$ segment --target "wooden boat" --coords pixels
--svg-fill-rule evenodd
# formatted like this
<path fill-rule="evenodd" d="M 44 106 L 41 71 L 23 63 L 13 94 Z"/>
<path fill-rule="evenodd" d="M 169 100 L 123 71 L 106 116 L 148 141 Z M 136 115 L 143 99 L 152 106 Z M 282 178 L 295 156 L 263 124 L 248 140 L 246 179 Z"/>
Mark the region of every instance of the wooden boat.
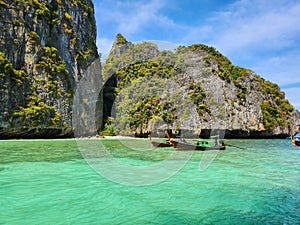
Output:
<path fill-rule="evenodd" d="M 215 150 L 224 150 L 226 149 L 225 145 L 223 141 L 220 142 L 216 140 L 214 144 L 212 144 L 207 141 L 199 141 L 195 144 L 190 143 L 185 141 L 186 140 L 175 140 L 171 139 L 168 133 L 169 132 L 166 132 L 166 136 L 167 136 L 169 141 L 173 146 L 175 148 L 179 150 L 196 150 L 200 151 Z"/>
<path fill-rule="evenodd" d="M 298 132 L 293 136 L 291 136 L 292 142 L 293 145 L 296 146 L 300 146 L 300 132 Z"/>
<path fill-rule="evenodd" d="M 168 141 L 164 142 L 166 143 L 153 141 L 151 135 L 148 136 L 150 140 L 150 143 L 155 147 L 172 147 L 173 145 Z"/>

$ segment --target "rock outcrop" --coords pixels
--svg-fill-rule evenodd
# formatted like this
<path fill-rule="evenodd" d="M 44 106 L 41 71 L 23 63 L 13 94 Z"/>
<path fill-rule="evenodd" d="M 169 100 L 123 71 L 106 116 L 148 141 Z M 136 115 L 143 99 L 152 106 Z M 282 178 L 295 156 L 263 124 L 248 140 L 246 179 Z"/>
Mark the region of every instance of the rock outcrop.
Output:
<path fill-rule="evenodd" d="M 107 109 L 104 115 L 110 121 L 105 126 L 114 126 L 117 132 L 128 135 L 135 133 L 146 133 L 150 132 L 154 135 L 165 129 L 176 131 L 186 132 L 185 136 L 198 136 L 202 130 L 201 136 L 209 136 L 212 130 L 225 131 L 225 137 L 247 138 L 285 137 L 295 130 L 295 125 L 300 124 L 300 114 L 289 102 L 277 84 L 265 80 L 253 71 L 233 65 L 230 60 L 213 48 L 202 44 L 197 44 L 190 46 L 179 46 L 175 52 L 158 50 L 154 43 L 145 43 L 134 44 L 126 40 L 122 35 L 118 34 L 108 58 L 104 65 L 103 77 L 108 80 L 106 86 L 110 86 L 104 94 L 104 105 Z M 112 106 L 115 114 L 111 113 Z"/>
<path fill-rule="evenodd" d="M 159 51 L 155 44 L 147 42 L 134 44 L 126 40 L 122 35 L 118 33 L 109 56 L 103 66 L 103 71 L 101 79 L 106 81 L 97 106 L 96 126 L 103 130 L 127 135 L 151 132 L 154 134 L 166 129 L 176 132 L 186 132 L 186 136 L 202 135 L 207 136 L 214 130 L 223 131 L 227 137 L 257 138 L 262 137 L 284 137 L 290 134 L 300 122 L 299 112 L 290 104 L 277 84 L 265 80 L 253 71 L 236 66 L 214 48 L 199 44 L 178 47 L 175 52 L 167 51 Z M 92 0 L 0 0 L 0 138 L 47 138 L 72 136 L 72 102 L 75 91 L 89 66 L 99 58 L 96 45 L 96 26 Z"/>
<path fill-rule="evenodd" d="M 92 0 L 0 0 L 0 7 L 0 124 L 0 138 L 25 137 L 49 137 L 72 136 L 71 119 L 71 111 L 73 94 L 77 84 L 90 64 L 99 58 L 96 45 L 96 26 Z"/>

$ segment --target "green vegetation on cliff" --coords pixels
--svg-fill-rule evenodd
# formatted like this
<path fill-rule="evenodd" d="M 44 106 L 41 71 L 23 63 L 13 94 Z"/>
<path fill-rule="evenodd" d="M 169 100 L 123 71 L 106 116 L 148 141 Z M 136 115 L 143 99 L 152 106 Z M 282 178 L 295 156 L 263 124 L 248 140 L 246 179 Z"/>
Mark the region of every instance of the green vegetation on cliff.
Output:
<path fill-rule="evenodd" d="M 115 44 L 118 45 L 122 45 L 128 43 L 128 42 L 124 36 L 122 34 L 118 33 L 116 36 L 116 39 Z"/>
<path fill-rule="evenodd" d="M 294 110 L 294 108 L 285 97 L 285 92 L 281 91 L 278 85 L 269 81 L 265 81 L 263 78 L 257 77 L 256 80 L 260 83 L 260 87 L 259 90 L 267 96 L 270 98 L 268 100 L 264 100 L 263 104 L 261 104 L 261 107 L 263 115 L 263 122 L 265 127 L 268 131 L 272 131 L 277 126 L 287 126 L 291 125 L 291 123 L 290 119 L 291 115 Z"/>
<path fill-rule="evenodd" d="M 72 110 L 72 100 L 75 87 L 90 64 L 99 58 L 96 45 L 96 27 L 92 0 L 69 0 L 65 1 L 59 0 L 48 1 L 44 0 L 0 0 L 0 21 L 1 27 L 0 40 L 0 128 L 8 129 L 31 128 L 50 128 L 60 129 L 64 132 L 71 132 L 71 124 Z"/>
<path fill-rule="evenodd" d="M 0 83 L 6 82 L 5 81 L 6 78 L 10 79 L 14 84 L 19 85 L 23 83 L 24 81 L 29 79 L 29 78 L 25 71 L 21 69 L 19 70 L 13 68 L 13 66 L 6 57 L 4 53 L 2 52 L 0 52 Z M 8 88 L 5 84 L 2 88 Z M 2 90 L 3 92 L 3 89 Z"/>
<path fill-rule="evenodd" d="M 151 131 L 152 124 L 166 125 L 174 129 L 192 115 L 190 119 L 199 117 L 203 127 L 208 128 L 217 123 L 234 129 L 276 132 L 285 132 L 291 124 L 291 115 L 296 112 L 294 108 L 285 97 L 279 86 L 269 81 L 266 81 L 252 71 L 232 64 L 230 60 L 214 48 L 201 44 L 197 44 L 186 47 L 180 45 L 175 52 L 165 51 L 157 52 L 157 48 L 151 43 L 145 43 L 133 44 L 125 39 L 122 35 L 118 34 L 111 52 L 104 66 L 103 78 L 114 77 L 115 81 L 107 84 L 105 96 L 114 96 L 109 98 L 104 98 L 104 107 L 107 111 L 104 116 L 109 116 L 109 128 L 122 127 L 124 133 Z M 114 120 L 108 112 L 116 98 L 119 98 L 117 109 L 118 121 Z M 194 104 L 197 115 L 189 109 Z M 171 82 L 178 83 L 178 87 L 167 85 Z M 186 113 L 182 111 L 179 116 L 178 108 L 186 109 Z M 157 94 L 164 89 L 169 94 Z M 184 126 L 192 128 L 194 124 L 188 123 Z M 192 105 L 187 102 L 191 101 Z"/>
<path fill-rule="evenodd" d="M 9 104 L 13 106 L 5 111 L 2 111 L 0 117 L 4 121 L 9 121 L 13 113 L 17 110 L 18 106 L 24 104 L 26 92 L 27 84 L 30 79 L 25 70 L 21 69 L 14 69 L 12 65 L 3 52 L 0 52 L 0 109 L 6 106 Z"/>
<path fill-rule="evenodd" d="M 39 61 L 34 65 L 35 69 L 35 75 L 33 76 L 30 88 L 31 92 L 26 98 L 26 106 L 19 106 L 16 110 L 13 115 L 16 120 L 20 120 L 23 127 L 40 127 L 59 126 L 64 122 L 60 120 L 60 114 L 55 108 L 53 103 L 59 99 L 60 99 L 66 108 L 70 107 L 71 98 L 73 95 L 73 89 L 70 80 L 69 73 L 64 62 L 58 54 L 57 48 L 52 47 L 43 47 L 40 53 L 41 56 Z M 52 105 L 47 104 L 41 96 L 44 96 Z"/>
<path fill-rule="evenodd" d="M 61 122 L 60 119 L 60 113 L 56 112 L 53 106 L 48 106 L 50 105 L 45 104 L 39 96 L 30 96 L 30 100 L 26 107 L 20 107 L 18 111 L 14 112 L 13 116 L 17 121 L 21 120 L 22 127 L 46 127 L 59 126 Z"/>
<path fill-rule="evenodd" d="M 239 80 L 243 80 L 244 76 L 248 75 L 246 74 L 252 72 L 251 70 L 247 69 L 237 66 L 233 65 L 229 59 L 223 55 L 213 47 L 208 46 L 203 44 L 195 44 L 187 47 L 183 47 L 181 48 L 186 49 L 189 51 L 203 51 L 208 54 L 208 55 L 204 57 L 205 64 L 208 66 L 212 65 L 211 64 L 211 60 L 215 61 L 217 64 L 218 70 L 213 70 L 213 72 L 217 74 L 220 78 L 228 82 L 233 82 L 235 86 L 239 89 L 240 89 L 243 94 L 247 94 L 247 92 L 246 87 L 239 82 Z M 182 51 L 182 49 L 179 48 L 179 51 Z"/>
<path fill-rule="evenodd" d="M 73 96 L 73 88 L 71 85 L 71 81 L 68 70 L 67 70 L 65 62 L 61 58 L 58 53 L 57 49 L 53 47 L 43 47 L 40 54 L 41 54 L 40 60 L 34 65 L 37 72 L 35 76 L 33 77 L 35 81 L 32 87 L 34 91 L 40 86 L 44 86 L 47 90 L 49 95 L 56 98 L 63 97 L 64 94 L 67 99 Z M 67 93 L 64 91 L 67 90 Z"/>
<path fill-rule="evenodd" d="M 148 62 L 144 62 L 132 64 L 116 72 L 116 75 L 118 79 L 118 87 L 122 88 L 123 87 L 130 83 L 134 80 L 138 78 L 147 77 L 148 79 L 152 79 L 153 77 L 168 78 L 174 73 L 174 67 L 171 65 L 164 65 L 160 63 L 153 61 L 146 61 Z"/>
<path fill-rule="evenodd" d="M 199 115 L 203 115 L 205 113 L 211 113 L 210 107 L 205 104 L 206 97 L 206 93 L 205 92 L 200 84 L 195 84 L 195 83 L 191 81 L 188 86 L 189 91 L 188 95 L 192 100 L 195 105 L 196 105 L 196 109 Z"/>
<path fill-rule="evenodd" d="M 128 65 L 115 73 L 116 82 L 108 82 L 105 88 L 104 95 L 104 99 L 114 102 L 117 95 L 122 95 L 125 100 L 121 102 L 123 104 L 117 106 L 118 120 L 114 122 L 119 124 L 119 126 L 124 127 L 124 131 L 117 131 L 122 132 L 131 130 L 138 132 L 143 133 L 150 121 L 163 121 L 168 124 L 172 123 L 177 117 L 175 106 L 166 99 L 161 98 L 158 93 L 162 92 L 162 83 L 174 73 L 174 67 L 170 65 L 166 65 L 153 61 L 147 61 Z M 105 119 L 106 123 L 102 134 L 111 129 L 111 123 L 113 122 L 109 113 Z M 104 102 L 104 104 L 108 104 L 108 102 Z M 113 106 L 105 106 L 109 108 Z"/>

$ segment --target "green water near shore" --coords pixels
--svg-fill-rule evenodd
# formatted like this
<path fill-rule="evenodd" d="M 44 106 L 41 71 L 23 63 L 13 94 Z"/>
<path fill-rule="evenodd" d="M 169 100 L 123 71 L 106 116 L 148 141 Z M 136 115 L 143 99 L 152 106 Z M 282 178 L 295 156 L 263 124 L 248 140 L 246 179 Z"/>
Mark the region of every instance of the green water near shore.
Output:
<path fill-rule="evenodd" d="M 289 140 L 229 140 L 225 143 L 248 148 L 244 149 L 229 147 L 224 151 L 219 151 L 210 165 L 205 170 L 199 170 L 199 165 L 205 153 L 201 152 L 195 152 L 182 169 L 166 180 L 152 185 L 142 186 L 127 186 L 111 181 L 100 175 L 93 169 L 83 157 L 75 140 L 20 140 L 0 141 L 0 224 L 300 224 L 300 148 L 293 148 Z M 91 143 L 102 141 L 116 159 L 123 163 L 139 166 L 146 166 L 159 162 L 172 154 L 173 148 L 159 149 L 154 149 L 143 147 L 139 150 L 137 146 L 149 146 L 148 140 L 138 139 L 129 139 L 126 146 L 122 145 L 123 141 L 111 139 L 86 140 Z"/>

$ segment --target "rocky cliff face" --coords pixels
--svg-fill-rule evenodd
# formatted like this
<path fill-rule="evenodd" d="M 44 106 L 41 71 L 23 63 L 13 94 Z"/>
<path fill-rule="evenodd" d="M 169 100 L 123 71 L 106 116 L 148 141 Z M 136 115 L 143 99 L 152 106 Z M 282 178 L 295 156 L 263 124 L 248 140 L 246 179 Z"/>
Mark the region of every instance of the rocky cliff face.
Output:
<path fill-rule="evenodd" d="M 86 69 L 98 56 L 96 45 L 96 26 L 92 0 L 0 0 L 0 113 L 0 136 L 4 138 L 17 136 L 22 137 L 56 137 L 71 134 L 71 111 L 73 94 L 77 84 Z"/>
<path fill-rule="evenodd" d="M 104 66 L 104 77 L 109 79 L 106 85 L 111 86 L 104 95 L 104 103 L 110 110 L 114 101 L 115 118 L 109 118 L 110 123 L 115 120 L 112 126 L 122 134 L 126 134 L 150 132 L 154 133 L 164 129 L 179 130 L 184 130 L 191 135 L 198 135 L 202 130 L 202 136 L 209 136 L 211 130 L 216 129 L 226 131 L 226 137 L 245 137 L 249 138 L 270 137 L 284 137 L 289 134 L 295 129 L 295 125 L 300 123 L 300 115 L 287 100 L 278 85 L 265 80 L 252 71 L 233 65 L 230 60 L 221 54 L 214 48 L 199 44 L 186 47 L 182 46 L 178 47 L 175 52 L 165 51 L 159 52 L 156 46 L 152 43 L 132 44 L 119 34 L 116 39 L 110 54 Z M 105 96 L 109 96 L 114 88 L 114 97 L 106 98 Z M 113 116 L 110 111 L 104 116 Z"/>

